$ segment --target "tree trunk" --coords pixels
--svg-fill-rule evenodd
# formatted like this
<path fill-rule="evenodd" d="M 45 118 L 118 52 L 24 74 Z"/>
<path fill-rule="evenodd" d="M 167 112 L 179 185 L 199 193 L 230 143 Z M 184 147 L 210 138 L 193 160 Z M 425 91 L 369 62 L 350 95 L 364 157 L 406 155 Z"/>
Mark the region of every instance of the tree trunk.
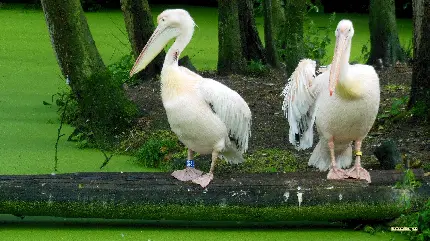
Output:
<path fill-rule="evenodd" d="M 124 130 L 130 123 L 129 117 L 135 113 L 135 108 L 126 98 L 124 92 L 120 87 L 120 84 L 111 77 L 96 47 L 90 31 L 79 0 L 70 0 L 66 1 L 56 0 L 43 0 L 41 1 L 53 48 L 55 52 L 58 63 L 63 74 L 69 81 L 73 94 L 73 99 L 77 101 L 78 109 L 75 114 L 79 115 L 77 120 L 74 126 L 88 133 L 97 139 L 101 140 L 99 147 L 106 141 Z"/>
<path fill-rule="evenodd" d="M 274 38 L 276 30 L 275 31 L 276 28 L 273 19 L 274 14 L 273 13 L 272 2 L 276 2 L 278 0 L 264 0 L 263 3 L 264 26 L 265 46 L 265 51 L 267 63 L 273 67 L 274 68 L 279 68 L 280 66 L 276 45 Z"/>
<path fill-rule="evenodd" d="M 425 108 L 424 113 L 427 113 L 427 117 L 430 118 L 430 65 L 429 67 L 430 59 L 430 0 L 413 0 L 413 13 L 414 45 L 414 55 L 412 81 L 410 96 L 408 107 L 410 109 L 415 106 L 420 106 Z"/>
<path fill-rule="evenodd" d="M 127 27 L 128 37 L 132 47 L 134 57 L 136 59 L 154 31 L 154 25 L 152 16 L 147 0 L 120 0 L 121 8 L 123 13 L 126 29 Z M 144 69 L 146 70 L 139 73 L 139 77 L 143 80 L 149 79 L 154 77 L 161 72 L 164 56 L 164 50 Z"/>
<path fill-rule="evenodd" d="M 88 78 L 96 72 L 104 72 L 106 68 L 100 55 L 96 47 L 90 31 L 79 0 L 62 1 L 56 0 L 43 0 L 41 1 L 52 44 L 61 70 L 64 76 L 69 78 L 72 89 L 78 96 L 81 94 L 81 82 Z"/>
<path fill-rule="evenodd" d="M 282 0 L 271 0 L 272 18 L 272 24 L 273 38 L 276 42 L 278 40 L 285 24 L 285 13 L 284 8 L 282 5 Z"/>
<path fill-rule="evenodd" d="M 254 15 L 253 4 L 253 0 L 237 0 L 238 6 L 238 11 L 240 31 L 241 35 L 242 51 L 244 58 L 248 61 L 254 60 L 255 61 L 261 61 L 265 64 L 265 59 L 263 47 L 261 40 L 259 36 L 255 21 Z"/>
<path fill-rule="evenodd" d="M 306 1 L 300 0 L 286 0 L 284 9 L 285 13 L 285 22 L 283 30 L 280 37 L 282 42 L 281 45 L 283 52 L 281 55 L 281 59 L 285 61 L 287 73 L 290 74 L 294 71 L 300 60 L 305 57 L 304 52 L 303 36 L 304 32 L 303 28 L 304 20 L 306 12 Z"/>
<path fill-rule="evenodd" d="M 239 23 L 238 8 L 237 0 L 219 0 L 218 5 L 218 36 L 219 40 L 218 61 L 217 68 L 219 74 L 226 74 L 239 73 L 244 71 L 245 64 L 245 60 L 242 53 L 242 48 Z"/>
<path fill-rule="evenodd" d="M 405 56 L 400 44 L 396 25 L 395 6 L 394 0 L 370 0 L 369 15 L 369 24 L 371 48 L 370 56 L 366 64 L 374 65 L 380 58 L 383 62 L 384 66 L 393 66 L 398 61 L 405 62 Z"/>

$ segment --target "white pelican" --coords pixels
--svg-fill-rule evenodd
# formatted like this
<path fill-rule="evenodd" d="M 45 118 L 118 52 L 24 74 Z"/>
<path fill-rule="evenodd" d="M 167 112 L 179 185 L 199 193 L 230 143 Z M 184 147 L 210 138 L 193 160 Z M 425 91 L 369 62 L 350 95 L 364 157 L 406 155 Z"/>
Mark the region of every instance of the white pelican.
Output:
<path fill-rule="evenodd" d="M 361 166 L 360 159 L 362 155 L 361 148 L 362 141 L 372 127 L 378 111 L 380 98 L 379 79 L 373 67 L 359 64 L 353 65 L 348 64 L 350 54 L 352 37 L 354 33 L 352 22 L 348 20 L 341 20 L 335 32 L 336 40 L 334 55 L 332 63 L 325 72 L 315 77 L 315 62 L 308 59 L 301 61 L 293 74 L 283 92 L 284 97 L 283 108 L 290 125 L 289 140 L 299 150 L 311 147 L 313 143 L 313 126 L 315 121 L 320 139 L 309 160 L 308 164 L 318 167 L 322 172 L 330 168 L 327 178 L 332 179 L 357 178 L 367 180 L 370 184 L 371 180 L 369 173 Z M 352 159 L 352 151 L 351 144 L 355 140 L 355 166 L 346 171 L 341 169 L 350 166 Z"/>
<path fill-rule="evenodd" d="M 247 150 L 250 133 L 251 117 L 251 112 L 247 104 L 239 94 L 215 80 L 204 78 L 182 66 L 178 66 L 178 60 L 181 53 L 192 38 L 195 23 L 187 11 L 180 9 L 164 10 L 157 18 L 157 27 L 136 61 L 130 73 L 131 76 L 144 69 L 172 38 L 177 38 L 166 54 L 161 74 L 161 93 L 163 105 L 165 109 L 171 129 L 178 136 L 179 140 L 187 146 L 188 152 L 187 168 L 173 172 L 173 176 L 182 181 L 192 181 L 205 188 L 213 178 L 214 167 L 218 156 L 224 157 L 230 163 L 239 163 L 244 161 L 242 155 Z M 209 173 L 202 176 L 202 172 L 193 168 L 193 151 L 203 154 L 212 154 L 212 161 Z"/>

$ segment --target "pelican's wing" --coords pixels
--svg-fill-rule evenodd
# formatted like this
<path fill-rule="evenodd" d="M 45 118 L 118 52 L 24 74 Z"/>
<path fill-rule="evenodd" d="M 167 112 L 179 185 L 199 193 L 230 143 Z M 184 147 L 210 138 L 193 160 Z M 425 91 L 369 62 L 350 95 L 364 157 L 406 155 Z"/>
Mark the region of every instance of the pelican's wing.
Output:
<path fill-rule="evenodd" d="M 239 94 L 226 86 L 212 79 L 203 78 L 199 83 L 197 87 L 203 98 L 217 115 L 225 124 L 229 133 L 230 137 L 236 140 L 238 149 L 242 153 L 246 151 L 248 147 L 248 142 L 251 132 L 251 112 L 247 104 Z"/>
<path fill-rule="evenodd" d="M 313 143 L 313 127 L 315 119 L 315 105 L 316 99 L 320 90 L 319 86 L 319 81 L 315 81 L 315 77 L 316 65 L 315 61 L 308 59 L 302 59 L 299 64 L 289 79 L 287 84 L 282 93 L 284 97 L 282 108 L 289 123 L 289 139 L 290 143 L 296 146 L 296 149 L 305 149 L 311 147 Z"/>

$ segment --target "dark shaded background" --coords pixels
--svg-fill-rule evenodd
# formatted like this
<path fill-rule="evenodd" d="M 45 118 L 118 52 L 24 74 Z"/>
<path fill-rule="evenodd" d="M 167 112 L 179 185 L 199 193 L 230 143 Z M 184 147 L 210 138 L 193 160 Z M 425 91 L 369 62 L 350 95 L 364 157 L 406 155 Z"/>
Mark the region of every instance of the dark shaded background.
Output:
<path fill-rule="evenodd" d="M 313 2 L 317 5 L 326 13 L 338 12 L 339 13 L 368 13 L 369 1 L 357 0 L 351 0 L 347 1 L 343 0 L 314 0 Z M 119 9 L 120 5 L 120 0 L 81 0 L 83 6 L 86 11 L 93 11 L 104 8 L 115 8 Z M 149 4 L 181 4 L 202 6 L 217 7 L 217 0 L 149 0 Z M 396 14 L 398 18 L 411 18 L 412 14 L 412 6 L 411 4 L 412 0 L 396 0 Z M 0 0 L 0 2 L 7 3 L 39 4 L 39 0 Z M 255 0 L 256 7 L 258 7 L 262 0 Z"/>

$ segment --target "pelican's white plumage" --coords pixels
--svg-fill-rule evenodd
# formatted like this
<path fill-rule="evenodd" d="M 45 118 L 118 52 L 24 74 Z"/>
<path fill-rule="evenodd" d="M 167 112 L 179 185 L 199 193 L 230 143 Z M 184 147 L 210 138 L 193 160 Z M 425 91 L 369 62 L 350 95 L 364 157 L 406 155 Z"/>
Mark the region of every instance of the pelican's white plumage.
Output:
<path fill-rule="evenodd" d="M 308 59 L 303 59 L 299 64 L 295 71 L 291 76 L 288 83 L 281 94 L 285 96 L 283 103 L 282 108 L 288 120 L 290 128 L 289 135 L 289 139 L 290 143 L 295 144 L 297 149 L 301 150 L 311 147 L 313 143 L 313 126 L 315 118 L 315 102 L 320 90 L 319 86 L 315 84 L 315 71 L 316 65 L 315 61 Z M 298 141 L 296 135 L 301 135 L 300 142 Z"/>
<path fill-rule="evenodd" d="M 349 177 L 366 179 L 370 183 L 370 177 L 367 171 L 360 166 L 361 150 L 361 143 L 371 128 L 378 112 L 380 98 L 379 79 L 373 67 L 359 64 L 353 65 L 348 64 L 350 53 L 351 41 L 354 31 L 351 21 L 347 20 L 340 21 L 336 30 L 336 42 L 335 53 L 332 64 L 321 74 L 315 77 L 316 65 L 314 61 L 306 59 L 301 61 L 289 81 L 283 92 L 284 97 L 283 108 L 290 125 L 289 140 L 298 149 L 305 149 L 311 147 L 313 143 L 313 125 L 316 124 L 319 135 L 319 141 L 310 158 L 308 164 L 317 167 L 323 171 L 329 169 L 328 178 L 333 179 L 341 179 Z M 350 166 L 352 159 L 351 141 L 355 141 L 356 157 L 355 167 L 346 172 L 341 169 Z"/>
<path fill-rule="evenodd" d="M 192 180 L 204 187 L 212 180 L 216 160 L 219 154 L 230 163 L 238 163 L 243 162 L 242 154 L 247 150 L 251 124 L 251 112 L 247 104 L 239 94 L 215 80 L 204 78 L 184 67 L 178 66 L 179 55 L 192 38 L 195 23 L 187 11 L 180 9 L 164 10 L 157 18 L 158 26 L 138 58 L 130 73 L 132 75 L 145 68 L 172 38 L 177 38 L 167 53 L 161 73 L 161 93 L 163 105 L 165 109 L 171 129 L 188 148 L 188 160 L 192 159 L 192 151 L 204 154 L 212 154 L 212 162 L 210 172 L 202 176 L 200 171 L 190 168 L 179 171 L 175 171 L 172 175 L 183 181 Z"/>

